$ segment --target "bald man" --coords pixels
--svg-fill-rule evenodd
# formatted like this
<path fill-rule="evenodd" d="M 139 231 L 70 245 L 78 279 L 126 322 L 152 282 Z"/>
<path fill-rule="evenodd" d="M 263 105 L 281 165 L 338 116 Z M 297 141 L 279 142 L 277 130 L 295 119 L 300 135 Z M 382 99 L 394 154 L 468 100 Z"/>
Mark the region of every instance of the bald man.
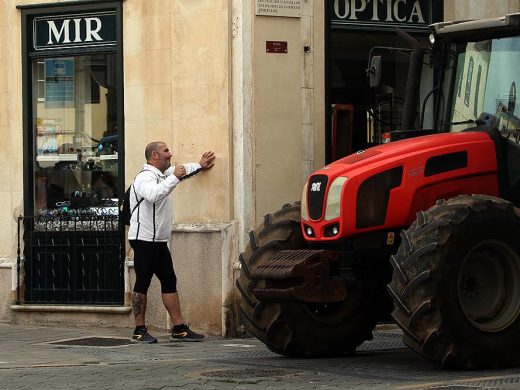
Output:
<path fill-rule="evenodd" d="M 177 289 L 177 281 L 172 262 L 171 254 L 167 245 L 171 238 L 173 205 L 172 200 L 173 189 L 184 179 L 202 171 L 212 168 L 214 164 L 215 154 L 210 151 L 204 153 L 198 163 L 188 163 L 181 165 L 171 166 L 172 153 L 164 142 L 152 142 L 146 146 L 145 153 L 146 163 L 134 180 L 130 194 L 130 208 L 132 212 L 128 237 L 130 245 L 134 251 L 134 267 L 136 279 L 133 291 L 132 305 L 135 322 L 135 328 L 131 341 L 135 343 L 156 343 L 157 339 L 148 333 L 145 323 L 145 316 L 147 300 L 147 292 L 154 273 L 160 281 L 163 303 L 170 316 L 173 326 L 170 341 L 201 341 L 205 336 L 191 330 L 182 317 Z"/>

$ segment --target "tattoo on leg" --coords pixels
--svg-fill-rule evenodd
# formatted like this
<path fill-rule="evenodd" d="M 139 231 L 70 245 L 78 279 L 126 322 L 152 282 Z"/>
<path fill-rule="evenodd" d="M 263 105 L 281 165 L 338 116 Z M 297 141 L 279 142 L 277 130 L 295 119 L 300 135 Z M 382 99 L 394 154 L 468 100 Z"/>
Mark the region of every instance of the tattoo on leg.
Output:
<path fill-rule="evenodd" d="M 133 309 L 134 317 L 137 317 L 142 313 L 144 304 L 144 300 L 145 296 L 144 294 L 135 293 L 133 294 L 132 305 Z"/>

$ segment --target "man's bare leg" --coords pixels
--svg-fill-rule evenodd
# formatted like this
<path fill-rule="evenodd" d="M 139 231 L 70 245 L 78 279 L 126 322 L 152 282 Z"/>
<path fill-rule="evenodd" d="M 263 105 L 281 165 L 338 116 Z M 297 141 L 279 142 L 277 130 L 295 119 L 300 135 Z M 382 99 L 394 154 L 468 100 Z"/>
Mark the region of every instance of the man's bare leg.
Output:
<path fill-rule="evenodd" d="M 145 316 L 147 300 L 147 295 L 133 292 L 132 305 L 135 323 L 136 327 L 145 325 Z"/>
<path fill-rule="evenodd" d="M 162 300 L 164 305 L 170 316 L 173 326 L 180 325 L 185 323 L 181 313 L 180 304 L 178 293 L 166 293 L 162 295 Z"/>
<path fill-rule="evenodd" d="M 145 313 L 146 309 L 147 297 L 145 294 L 135 293 L 134 291 L 132 299 L 132 305 L 134 316 L 136 328 L 131 339 L 131 342 L 136 343 L 144 343 L 146 344 L 157 343 L 157 339 L 148 333 L 146 328 L 145 321 Z"/>
<path fill-rule="evenodd" d="M 177 293 L 169 293 L 165 294 L 162 294 L 163 303 L 169 314 L 173 325 L 173 329 L 172 334 L 169 339 L 172 341 L 201 341 L 204 337 L 204 335 L 196 333 L 189 329 L 182 316 L 180 306 L 179 298 Z"/>

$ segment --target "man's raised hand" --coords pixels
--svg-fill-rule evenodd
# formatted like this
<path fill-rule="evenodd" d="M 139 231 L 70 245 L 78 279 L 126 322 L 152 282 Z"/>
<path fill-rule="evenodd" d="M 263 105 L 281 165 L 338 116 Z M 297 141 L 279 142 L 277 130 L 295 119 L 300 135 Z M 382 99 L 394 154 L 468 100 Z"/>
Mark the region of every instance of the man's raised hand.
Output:
<path fill-rule="evenodd" d="M 214 161 L 216 157 L 214 153 L 215 152 L 209 151 L 203 154 L 199 162 L 200 166 L 201 164 L 202 169 L 206 170 L 212 168 L 214 165 Z"/>

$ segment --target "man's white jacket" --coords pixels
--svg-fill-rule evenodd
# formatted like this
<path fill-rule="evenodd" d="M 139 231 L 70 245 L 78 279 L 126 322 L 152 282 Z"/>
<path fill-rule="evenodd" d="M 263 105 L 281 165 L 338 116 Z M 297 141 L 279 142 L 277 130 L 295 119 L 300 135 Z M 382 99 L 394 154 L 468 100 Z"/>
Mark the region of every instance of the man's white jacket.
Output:
<path fill-rule="evenodd" d="M 145 241 L 166 242 L 171 240 L 173 214 L 172 191 L 179 184 L 180 180 L 173 174 L 175 167 L 173 166 L 169 168 L 163 173 L 152 165 L 144 164 L 142 171 L 136 176 L 130 190 L 130 209 L 132 213 L 128 235 L 128 240 L 141 240 Z M 197 163 L 182 164 L 186 170 L 185 178 L 190 175 L 201 169 L 201 165 Z"/>

